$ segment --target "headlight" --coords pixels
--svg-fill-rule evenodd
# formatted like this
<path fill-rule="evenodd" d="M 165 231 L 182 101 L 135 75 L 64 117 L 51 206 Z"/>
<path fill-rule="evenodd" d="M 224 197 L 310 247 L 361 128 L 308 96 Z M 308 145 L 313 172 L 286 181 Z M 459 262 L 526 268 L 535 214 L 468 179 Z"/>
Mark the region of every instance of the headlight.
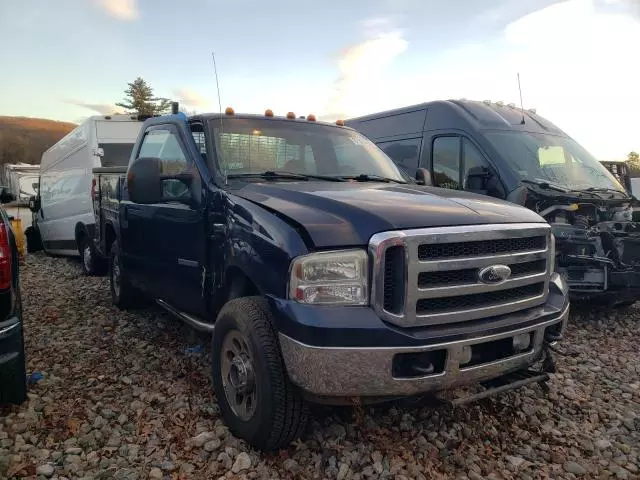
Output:
<path fill-rule="evenodd" d="M 365 250 L 344 250 L 343 251 L 321 252 L 299 257 L 293 260 L 290 271 L 289 298 L 305 304 L 324 305 L 368 305 L 368 258 Z"/>
<path fill-rule="evenodd" d="M 551 273 L 555 272 L 556 254 L 555 243 L 556 243 L 554 234 L 552 233 L 551 232 L 550 239 L 550 270 L 549 268 L 550 273 Z"/>

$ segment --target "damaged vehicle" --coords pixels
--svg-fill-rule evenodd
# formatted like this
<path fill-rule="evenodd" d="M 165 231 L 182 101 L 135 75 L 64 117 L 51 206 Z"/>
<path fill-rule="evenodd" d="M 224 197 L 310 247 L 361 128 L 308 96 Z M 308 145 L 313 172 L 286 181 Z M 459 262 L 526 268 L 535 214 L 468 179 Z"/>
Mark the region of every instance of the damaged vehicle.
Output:
<path fill-rule="evenodd" d="M 555 272 L 555 241 L 549 225 L 537 214 L 515 204 L 465 192 L 420 186 L 400 172 L 391 159 L 360 134 L 338 122 L 333 125 L 291 113 L 279 118 L 269 109 L 262 115 L 235 114 L 230 107 L 222 114 L 183 115 L 174 104 L 174 114 L 145 120 L 127 168 L 94 168 L 95 245 L 108 259 L 112 302 L 121 309 L 132 308 L 147 300 L 154 301 L 181 321 L 212 336 L 211 373 L 221 417 L 234 435 L 265 451 L 288 446 L 305 430 L 309 403 L 361 405 L 400 399 L 414 401 L 435 396 L 455 406 L 530 385 L 545 386 L 554 368 L 552 353 L 566 328 L 569 306 L 566 281 Z"/>
<path fill-rule="evenodd" d="M 572 299 L 597 299 L 613 306 L 627 306 L 640 298 L 640 223 L 634 220 L 633 210 L 637 202 L 627 185 L 621 184 L 610 171 L 568 135 L 533 110 L 526 110 L 500 102 L 456 100 L 426 103 L 348 120 L 346 124 L 359 131 L 372 140 L 406 171 L 418 179 L 436 186 L 479 193 L 520 204 L 538 213 L 550 223 L 557 242 L 557 270 L 567 278 Z"/>

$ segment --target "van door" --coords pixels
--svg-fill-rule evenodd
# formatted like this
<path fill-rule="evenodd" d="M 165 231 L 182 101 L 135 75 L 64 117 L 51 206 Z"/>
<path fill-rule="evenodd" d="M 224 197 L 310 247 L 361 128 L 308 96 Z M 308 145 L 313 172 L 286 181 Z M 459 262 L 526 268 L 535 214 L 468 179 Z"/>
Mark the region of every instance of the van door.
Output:
<path fill-rule="evenodd" d="M 470 170 L 475 167 L 484 167 L 495 173 L 496 171 L 477 145 L 464 135 L 444 133 L 425 136 L 425 145 L 430 145 L 430 148 L 423 148 L 422 165 L 431 170 L 433 186 L 461 190 L 469 190 L 468 181 L 468 175 Z M 495 188 L 491 188 L 488 194 L 498 198 L 504 198 L 504 192 L 497 180 Z"/>

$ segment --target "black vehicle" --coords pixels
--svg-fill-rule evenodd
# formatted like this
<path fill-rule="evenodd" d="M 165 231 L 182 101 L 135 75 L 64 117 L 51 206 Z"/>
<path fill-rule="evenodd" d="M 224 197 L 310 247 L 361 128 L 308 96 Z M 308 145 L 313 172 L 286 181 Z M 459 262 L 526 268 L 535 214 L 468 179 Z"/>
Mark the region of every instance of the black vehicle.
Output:
<path fill-rule="evenodd" d="M 24 346 L 22 319 L 22 307 L 19 286 L 19 265 L 17 248 L 9 217 L 4 209 L 0 207 L 0 404 L 22 404 L 26 399 L 27 390 L 26 379 L 26 362 Z M 4 204 L 12 202 L 16 199 L 6 188 L 0 188 L 0 202 Z"/>
<path fill-rule="evenodd" d="M 280 448 L 303 432 L 309 401 L 333 404 L 367 403 L 437 392 L 459 385 L 485 387 L 478 395 L 457 399 L 462 402 L 545 381 L 552 364 L 548 345 L 559 340 L 568 320 L 567 284 L 554 270 L 554 240 L 549 226 L 539 215 L 520 206 L 464 192 L 421 186 L 401 174 L 392 160 L 366 138 L 350 128 L 318 122 L 313 117 L 237 115 L 231 111 L 226 115 L 170 115 L 145 121 L 127 169 L 95 168 L 96 247 L 110 258 L 110 282 L 113 304 L 126 309 L 148 297 L 193 327 L 212 333 L 213 382 L 223 419 L 236 435 L 263 449 Z M 541 368 L 529 368 L 544 358 Z"/>
<path fill-rule="evenodd" d="M 371 139 L 411 176 L 417 172 L 435 186 L 478 193 L 517 203 L 537 212 L 550 223 L 557 241 L 557 269 L 566 276 L 573 299 L 600 298 L 613 305 L 627 306 L 640 298 L 640 223 L 633 222 L 633 205 L 637 202 L 619 181 L 591 155 L 564 132 L 532 110 L 522 110 L 511 104 L 457 100 L 431 102 L 351 119 L 344 122 Z"/>

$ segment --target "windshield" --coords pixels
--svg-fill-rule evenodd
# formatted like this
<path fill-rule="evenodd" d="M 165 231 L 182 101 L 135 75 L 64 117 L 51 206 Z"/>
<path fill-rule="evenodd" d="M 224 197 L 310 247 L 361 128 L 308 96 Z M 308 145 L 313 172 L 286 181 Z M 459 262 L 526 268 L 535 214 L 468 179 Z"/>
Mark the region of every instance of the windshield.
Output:
<path fill-rule="evenodd" d="M 407 181 L 392 160 L 374 144 L 359 133 L 348 129 L 319 124 L 283 120 L 232 118 L 212 122 L 219 166 L 228 174 L 255 174 L 267 171 L 285 172 L 336 177 L 366 175 L 382 177 L 401 182 Z"/>
<path fill-rule="evenodd" d="M 582 190 L 590 188 L 601 189 L 614 189 L 624 192 L 622 185 L 592 156 L 578 144 L 569 138 L 550 135 L 525 132 L 489 132 L 485 135 L 498 153 L 508 160 L 520 178 L 533 181 L 540 180 L 557 184 L 571 189 Z"/>

